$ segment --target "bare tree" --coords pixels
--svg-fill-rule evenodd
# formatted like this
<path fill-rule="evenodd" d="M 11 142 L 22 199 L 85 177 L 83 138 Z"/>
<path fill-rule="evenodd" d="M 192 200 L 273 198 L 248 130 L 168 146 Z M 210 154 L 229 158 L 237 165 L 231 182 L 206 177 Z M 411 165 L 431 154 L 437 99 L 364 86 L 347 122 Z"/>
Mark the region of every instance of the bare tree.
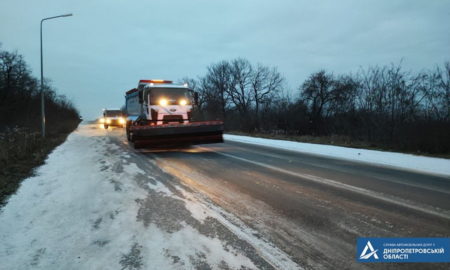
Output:
<path fill-rule="evenodd" d="M 228 90 L 228 94 L 231 100 L 235 107 L 239 112 L 242 118 L 248 116 L 252 103 L 252 96 L 250 90 L 251 80 L 253 72 L 253 69 L 249 61 L 241 58 L 237 58 L 231 62 L 231 72 L 232 82 L 231 86 Z"/>
<path fill-rule="evenodd" d="M 328 112 L 330 114 L 340 114 L 355 111 L 356 107 L 356 97 L 358 90 L 360 84 L 358 80 L 351 76 L 347 75 L 345 76 L 341 76 L 334 80 L 332 92 L 332 97 L 330 101 L 330 104 Z"/>
<path fill-rule="evenodd" d="M 222 114 L 222 118 L 225 118 L 226 113 L 226 109 L 229 98 L 228 94 L 232 86 L 232 81 L 231 68 L 230 64 L 226 61 L 222 61 L 208 67 L 207 75 L 202 79 L 201 83 L 202 87 L 202 91 L 204 91 L 206 97 L 210 103 L 218 103 Z"/>
<path fill-rule="evenodd" d="M 32 76 L 30 71 L 22 56 L 15 52 L 9 52 L 0 50 L 0 130 L 9 126 L 17 126 L 26 127 L 32 130 L 38 128 L 40 123 L 39 113 L 40 105 L 38 80 Z M 57 95 L 55 91 L 50 85 L 50 82 L 47 78 L 44 83 L 44 92 L 46 99 L 46 108 L 49 113 L 48 118 L 48 122 L 55 123 L 60 127 L 77 125 L 79 120 L 78 112 L 73 105 L 66 97 Z M 58 132 L 57 128 L 49 131 Z"/>
<path fill-rule="evenodd" d="M 259 120 L 260 116 L 260 110 L 261 104 L 267 103 L 282 89 L 282 85 L 284 80 L 281 75 L 275 67 L 271 69 L 265 66 L 258 64 L 252 75 L 251 81 L 251 85 L 253 98 L 255 105 L 255 121 L 256 129 L 260 129 L 260 124 Z"/>
<path fill-rule="evenodd" d="M 329 107 L 334 97 L 334 92 L 333 94 L 334 86 L 334 79 L 332 74 L 328 74 L 323 70 L 316 73 L 313 73 L 302 85 L 300 89 L 301 91 L 301 97 L 305 102 L 310 110 L 311 114 L 311 121 L 312 127 L 315 132 L 322 133 L 321 127 L 323 118 L 327 113 Z"/>
<path fill-rule="evenodd" d="M 442 71 L 438 66 L 436 73 L 438 73 L 438 84 L 440 91 L 441 106 L 443 107 L 442 111 L 443 117 L 446 121 L 450 121 L 450 62 L 446 62 L 444 65 L 444 69 Z"/>
<path fill-rule="evenodd" d="M 18 85 L 24 82 L 24 79 L 28 79 L 30 72 L 26 64 L 23 59 L 23 57 L 16 52 L 11 53 L 6 51 L 0 51 L 0 82 L 2 86 L 3 86 L 1 90 L 4 98 L 8 95 L 18 91 L 18 90 L 23 85 Z"/>

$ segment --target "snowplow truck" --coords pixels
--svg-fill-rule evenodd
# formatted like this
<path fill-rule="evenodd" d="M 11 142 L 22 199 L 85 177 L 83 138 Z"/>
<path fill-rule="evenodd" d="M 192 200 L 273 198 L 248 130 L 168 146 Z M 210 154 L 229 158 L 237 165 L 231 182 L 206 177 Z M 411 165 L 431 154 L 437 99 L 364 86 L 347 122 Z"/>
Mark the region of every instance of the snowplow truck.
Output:
<path fill-rule="evenodd" d="M 137 88 L 132 89 L 126 92 L 125 97 L 125 108 L 127 116 L 126 127 L 126 133 L 128 141 L 132 142 L 135 148 L 148 147 L 161 147 L 200 144 L 219 143 L 223 142 L 223 121 L 192 121 L 192 108 L 197 104 L 198 98 L 197 93 L 190 89 L 187 84 L 179 85 L 167 80 L 140 80 Z"/>

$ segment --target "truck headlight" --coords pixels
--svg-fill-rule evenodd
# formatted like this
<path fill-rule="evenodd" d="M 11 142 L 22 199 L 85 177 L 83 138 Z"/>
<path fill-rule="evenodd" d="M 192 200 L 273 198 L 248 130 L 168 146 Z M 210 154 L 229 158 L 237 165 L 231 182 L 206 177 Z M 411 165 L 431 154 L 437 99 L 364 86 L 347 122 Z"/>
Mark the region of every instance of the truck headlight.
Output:
<path fill-rule="evenodd" d="M 105 119 L 104 118 L 100 118 L 99 121 L 101 123 L 105 123 Z"/>
<path fill-rule="evenodd" d="M 108 124 L 112 123 L 111 122 L 111 119 L 107 119 L 106 122 Z"/>
<path fill-rule="evenodd" d="M 168 100 L 164 98 L 162 98 L 159 100 L 159 104 L 162 106 L 167 106 L 168 104 Z"/>
<path fill-rule="evenodd" d="M 119 123 L 121 124 L 125 124 L 126 123 L 125 119 L 121 117 L 120 119 L 119 117 Z"/>
<path fill-rule="evenodd" d="M 186 105 L 187 105 L 187 100 L 183 99 L 182 98 L 179 102 L 179 104 L 183 106 Z"/>

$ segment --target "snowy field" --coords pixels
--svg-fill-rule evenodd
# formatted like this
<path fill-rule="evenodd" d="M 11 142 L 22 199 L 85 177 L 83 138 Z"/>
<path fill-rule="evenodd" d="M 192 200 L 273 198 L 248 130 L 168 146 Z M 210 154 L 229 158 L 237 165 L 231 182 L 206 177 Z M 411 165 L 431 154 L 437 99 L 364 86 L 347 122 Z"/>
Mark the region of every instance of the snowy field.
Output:
<path fill-rule="evenodd" d="M 13 195 L 0 213 L 0 269 L 210 269 L 271 269 L 275 268 L 290 269 L 300 268 L 281 251 L 267 242 L 253 236 L 253 231 L 241 224 L 229 214 L 181 185 L 158 169 L 151 159 L 143 160 L 125 144 L 114 142 L 107 135 L 107 131 L 99 129 L 92 125 L 81 125 L 79 129 L 70 135 L 67 141 L 50 154 L 45 164 L 37 169 L 36 176 L 24 180 L 17 194 Z"/>
<path fill-rule="evenodd" d="M 378 165 L 394 167 L 419 172 L 441 175 L 450 176 L 450 160 L 448 159 L 419 156 L 408 154 L 370 150 L 336 146 L 317 144 L 294 142 L 290 141 L 259 138 L 225 134 L 224 139 L 226 140 L 277 148 L 304 153 L 320 155 L 339 159 L 343 159 L 373 164 Z"/>

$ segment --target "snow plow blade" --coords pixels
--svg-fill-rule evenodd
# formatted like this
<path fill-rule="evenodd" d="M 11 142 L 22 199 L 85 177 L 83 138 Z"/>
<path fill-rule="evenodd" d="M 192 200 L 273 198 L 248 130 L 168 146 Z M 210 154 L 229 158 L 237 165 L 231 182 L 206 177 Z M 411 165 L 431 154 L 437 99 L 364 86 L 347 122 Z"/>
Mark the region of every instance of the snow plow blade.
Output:
<path fill-rule="evenodd" d="M 134 143 L 134 148 L 151 147 L 156 147 L 177 146 L 198 144 L 223 143 L 223 121 L 206 121 L 204 122 L 193 122 L 185 124 L 170 124 L 150 126 L 133 126 L 129 128 L 132 135 L 131 141 Z"/>

